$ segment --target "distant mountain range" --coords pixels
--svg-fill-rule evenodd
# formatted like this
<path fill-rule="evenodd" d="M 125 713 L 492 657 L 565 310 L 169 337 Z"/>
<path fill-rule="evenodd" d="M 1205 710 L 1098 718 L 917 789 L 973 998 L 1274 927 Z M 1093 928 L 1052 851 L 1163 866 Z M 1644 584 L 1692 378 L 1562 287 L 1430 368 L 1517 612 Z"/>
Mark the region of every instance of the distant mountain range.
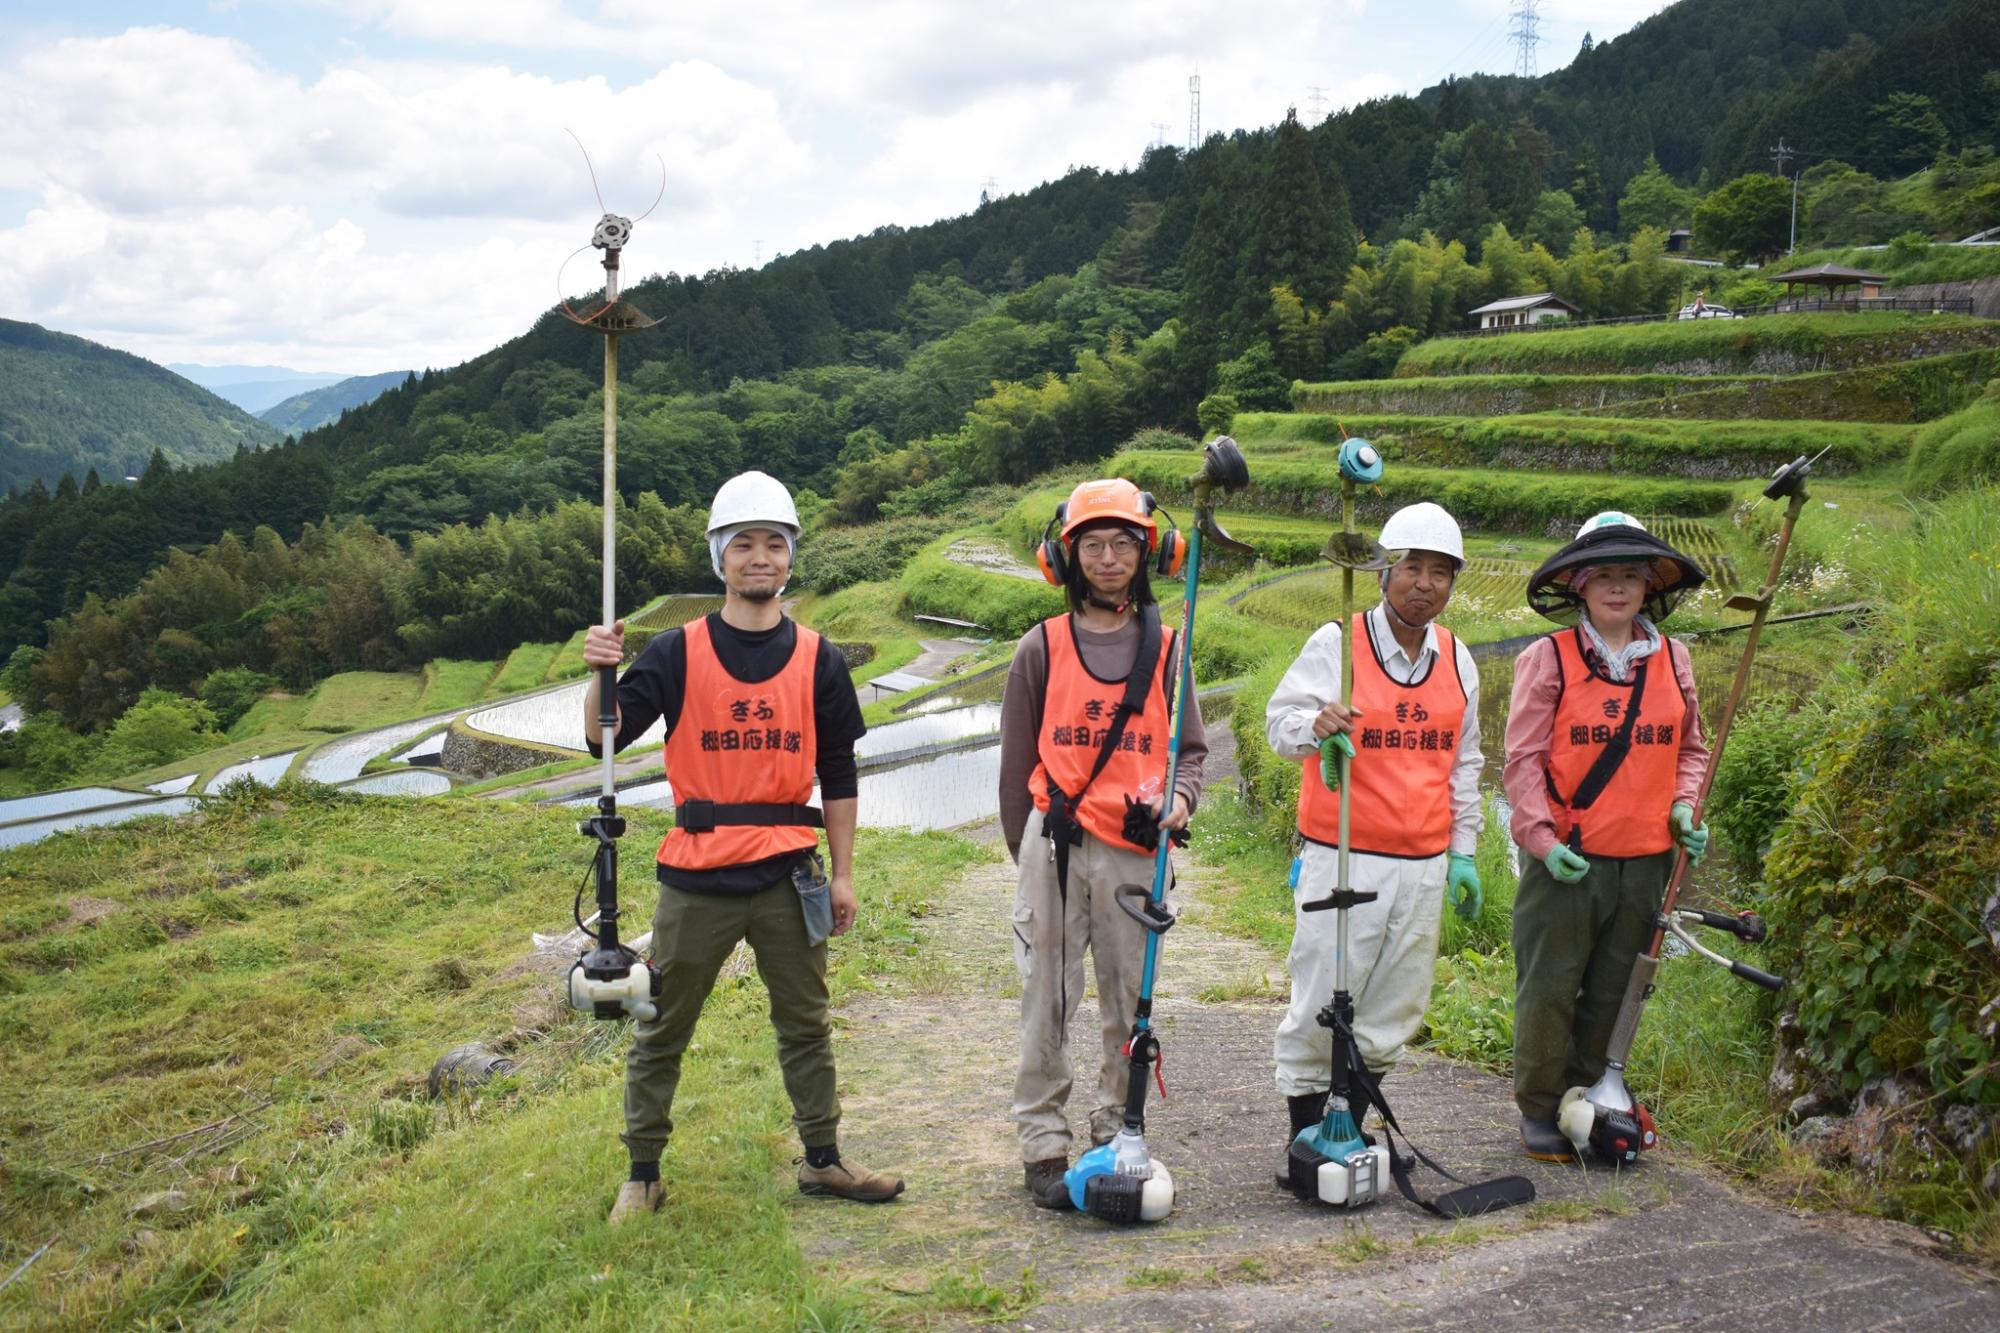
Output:
<path fill-rule="evenodd" d="M 283 432 L 166 368 L 128 353 L 29 323 L 0 319 L 0 492 L 39 481 L 54 489 L 66 474 L 80 484 L 93 469 L 107 485 L 142 472 L 156 447 L 178 466 L 227 460 L 239 447 L 271 444 L 283 440 Z"/>
<path fill-rule="evenodd" d="M 315 389 L 333 385 L 351 376 L 343 372 L 303 372 L 273 365 L 206 365 L 198 363 L 166 363 L 166 368 L 253 414 L 261 414 L 287 398 Z"/>
<path fill-rule="evenodd" d="M 404 382 L 411 375 L 410 371 L 392 371 L 379 374 L 349 377 L 332 384 L 295 394 L 256 415 L 292 437 L 338 420 L 343 412 L 369 403 L 384 392 Z"/>

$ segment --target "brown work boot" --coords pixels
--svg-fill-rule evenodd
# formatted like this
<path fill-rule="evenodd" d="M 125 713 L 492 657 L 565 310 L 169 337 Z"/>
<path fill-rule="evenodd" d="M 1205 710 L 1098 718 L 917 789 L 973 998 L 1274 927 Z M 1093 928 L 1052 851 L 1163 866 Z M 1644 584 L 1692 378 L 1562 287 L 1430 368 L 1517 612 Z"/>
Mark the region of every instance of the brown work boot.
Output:
<path fill-rule="evenodd" d="M 663 1197 L 663 1187 L 660 1181 L 641 1182 L 628 1180 L 622 1184 L 608 1220 L 610 1225 L 617 1226 L 629 1220 L 659 1210 Z"/>
<path fill-rule="evenodd" d="M 888 1202 L 904 1192 L 905 1184 L 901 1178 L 874 1172 L 850 1162 L 837 1161 L 826 1167 L 816 1167 L 801 1157 L 797 1185 L 801 1193 L 811 1195 L 830 1195 L 859 1202 L 874 1203 Z"/>
<path fill-rule="evenodd" d="M 1025 1185 L 1037 1207 L 1054 1210 L 1067 1210 L 1074 1206 L 1064 1179 L 1068 1164 L 1066 1158 L 1056 1157 L 1024 1164 Z"/>

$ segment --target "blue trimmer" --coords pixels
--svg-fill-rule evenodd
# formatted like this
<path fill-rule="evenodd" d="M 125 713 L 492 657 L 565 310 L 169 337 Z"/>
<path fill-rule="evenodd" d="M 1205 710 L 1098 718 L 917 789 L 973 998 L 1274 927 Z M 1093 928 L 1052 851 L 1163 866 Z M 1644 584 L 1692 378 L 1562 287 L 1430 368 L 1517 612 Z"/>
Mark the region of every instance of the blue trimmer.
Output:
<path fill-rule="evenodd" d="M 1407 1154 L 1396 1153 L 1392 1136 L 1403 1132 L 1375 1076 L 1367 1069 L 1354 1034 L 1355 1006 L 1348 988 L 1349 910 L 1378 899 L 1378 893 L 1352 889 L 1350 856 L 1351 764 L 1355 751 L 1348 737 L 1336 734 L 1321 743 L 1321 780 L 1339 793 L 1337 872 L 1334 892 L 1300 907 L 1307 912 L 1334 910 L 1337 914 L 1335 993 L 1316 1019 L 1331 1032 L 1330 1093 L 1321 1121 L 1298 1132 L 1287 1151 L 1286 1182 L 1299 1199 L 1352 1209 L 1372 1204 L 1392 1185 L 1412 1203 L 1439 1217 L 1463 1218 L 1533 1201 L 1534 1185 L 1518 1175 L 1466 1184 L 1404 1138 Z M 1347 438 L 1337 459 L 1342 483 L 1342 529 L 1331 536 L 1321 555 L 1342 570 L 1341 703 L 1352 706 L 1354 572 L 1389 569 L 1389 553 L 1354 528 L 1356 487 L 1378 483 L 1384 470 L 1379 452 L 1365 439 Z M 1411 1176 L 1418 1163 L 1462 1187 L 1428 1199 L 1416 1191 Z M 1372 1103 L 1382 1116 L 1381 1143 L 1361 1132 L 1361 1122 Z"/>
<path fill-rule="evenodd" d="M 1160 938 L 1177 920 L 1165 903 L 1171 838 L 1162 834 L 1158 841 L 1151 887 L 1128 883 L 1115 889 L 1117 904 L 1146 930 L 1142 978 L 1131 1035 L 1124 1049 L 1130 1060 L 1124 1126 L 1111 1141 L 1086 1151 L 1064 1176 L 1073 1206 L 1101 1220 L 1122 1223 L 1161 1221 L 1171 1211 L 1175 1197 L 1174 1181 L 1166 1166 L 1151 1155 L 1144 1137 L 1144 1108 L 1160 1045 L 1150 1023 Z M 1204 537 L 1221 550 L 1249 556 L 1254 549 L 1230 536 L 1215 522 L 1211 499 L 1216 488 L 1231 494 L 1249 483 L 1247 464 L 1233 439 L 1222 435 L 1206 445 L 1203 469 L 1191 478 L 1196 517 L 1184 574 L 1184 614 L 1172 725 L 1161 810 L 1170 808 L 1177 779 L 1183 720 L 1194 691 L 1192 655 L 1200 562 Z"/>
<path fill-rule="evenodd" d="M 1387 1148 L 1364 1139 L 1359 1123 L 1368 1103 L 1363 1099 L 1357 1114 L 1352 1079 L 1360 1060 L 1353 1033 L 1354 1003 L 1348 989 L 1349 909 L 1376 900 L 1377 894 L 1350 888 L 1350 766 L 1355 751 L 1347 735 L 1335 734 L 1321 743 L 1321 780 L 1339 794 L 1336 890 L 1324 898 L 1302 904 L 1302 911 L 1337 911 L 1336 989 L 1316 1019 L 1332 1033 L 1331 1091 L 1322 1121 L 1299 1132 L 1288 1150 L 1287 1169 L 1291 1188 L 1302 1198 L 1353 1208 L 1373 1201 L 1390 1179 L 1391 1156 Z M 1331 536 L 1321 555 L 1342 570 L 1341 703 L 1346 708 L 1352 704 L 1353 573 L 1386 569 L 1390 562 L 1382 547 L 1354 529 L 1356 487 L 1380 481 L 1384 467 L 1378 451 L 1365 439 L 1349 438 L 1343 441 L 1338 459 L 1342 499 L 1342 529 Z"/>

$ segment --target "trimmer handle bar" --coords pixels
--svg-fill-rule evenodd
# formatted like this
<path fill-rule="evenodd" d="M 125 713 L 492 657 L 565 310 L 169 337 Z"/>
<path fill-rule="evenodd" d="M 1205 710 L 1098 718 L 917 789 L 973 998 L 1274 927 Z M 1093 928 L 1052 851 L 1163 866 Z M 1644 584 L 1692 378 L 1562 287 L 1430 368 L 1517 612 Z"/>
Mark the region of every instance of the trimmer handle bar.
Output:
<path fill-rule="evenodd" d="M 1136 884 L 1123 884 L 1114 889 L 1114 899 L 1119 907 L 1142 927 L 1155 935 L 1162 935 L 1177 922 L 1177 917 L 1169 910 L 1164 902 L 1153 900 L 1149 887 Z"/>
<path fill-rule="evenodd" d="M 1747 911 L 1734 915 L 1698 909 L 1676 909 L 1676 916 L 1682 921 L 1730 932 L 1746 942 L 1761 943 L 1767 938 L 1766 923 L 1756 913 Z"/>
<path fill-rule="evenodd" d="M 1336 891 L 1321 899 L 1301 904 L 1301 911 L 1314 912 L 1330 910 L 1350 910 L 1360 905 L 1376 901 L 1380 894 L 1374 891 L 1349 890 Z"/>

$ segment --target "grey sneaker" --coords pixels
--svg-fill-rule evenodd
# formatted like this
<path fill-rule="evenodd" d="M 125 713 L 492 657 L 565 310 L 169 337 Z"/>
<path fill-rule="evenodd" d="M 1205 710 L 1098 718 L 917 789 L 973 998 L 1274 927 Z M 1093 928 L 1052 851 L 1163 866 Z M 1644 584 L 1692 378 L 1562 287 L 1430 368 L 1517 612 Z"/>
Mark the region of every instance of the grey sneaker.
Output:
<path fill-rule="evenodd" d="M 608 1219 L 610 1225 L 617 1226 L 636 1217 L 654 1212 L 660 1208 L 663 1197 L 663 1185 L 657 1181 L 642 1182 L 627 1180 L 621 1187 Z"/>
<path fill-rule="evenodd" d="M 1039 1207 L 1052 1210 L 1067 1210 L 1074 1207 L 1064 1179 L 1068 1164 L 1065 1158 L 1057 1157 L 1024 1164 L 1025 1185 L 1034 1203 Z"/>

